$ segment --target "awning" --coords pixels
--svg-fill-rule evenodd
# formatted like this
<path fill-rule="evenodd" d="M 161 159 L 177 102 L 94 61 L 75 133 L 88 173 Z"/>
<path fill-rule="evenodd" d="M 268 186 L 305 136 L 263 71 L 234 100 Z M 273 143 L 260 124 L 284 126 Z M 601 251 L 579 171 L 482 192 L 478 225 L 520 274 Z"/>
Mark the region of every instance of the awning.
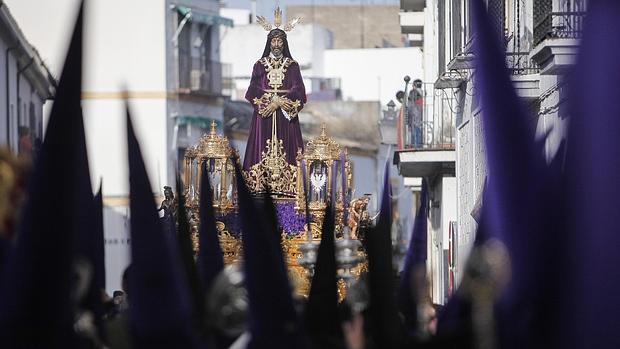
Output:
<path fill-rule="evenodd" d="M 206 117 L 190 115 L 183 115 L 177 117 L 177 125 L 185 125 L 189 124 L 195 126 L 208 130 L 211 128 L 211 122 L 215 121 L 218 129 L 222 129 L 222 121 L 213 119 Z"/>
<path fill-rule="evenodd" d="M 234 27 L 233 22 L 231 19 L 219 16 L 219 15 L 207 12 L 206 11 L 179 5 L 175 5 L 176 10 L 183 18 L 188 14 L 192 14 L 189 18 L 190 21 L 195 21 L 206 24 L 211 25 L 222 25 L 230 27 Z"/>

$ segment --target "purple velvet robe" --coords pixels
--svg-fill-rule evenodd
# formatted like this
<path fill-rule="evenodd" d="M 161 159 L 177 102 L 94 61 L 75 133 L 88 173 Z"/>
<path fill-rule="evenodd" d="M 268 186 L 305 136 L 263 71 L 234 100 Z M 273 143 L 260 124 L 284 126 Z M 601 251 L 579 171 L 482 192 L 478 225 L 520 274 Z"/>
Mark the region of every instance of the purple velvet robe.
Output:
<path fill-rule="evenodd" d="M 243 170 L 248 170 L 261 160 L 261 152 L 266 150 L 266 141 L 271 138 L 272 128 L 272 117 L 265 118 L 258 113 L 259 106 L 254 103 L 254 98 L 261 98 L 266 91 L 272 88 L 268 85 L 267 73 L 264 65 L 259 60 L 254 64 L 250 85 L 246 93 L 245 97 L 254 107 L 254 111 L 244 159 Z M 303 150 L 303 142 L 298 117 L 296 116 L 289 121 L 284 115 L 280 107 L 276 110 L 277 120 L 277 134 L 278 138 L 283 140 L 283 145 L 287 160 L 289 164 L 296 165 L 296 157 L 298 149 Z M 283 86 L 278 89 L 290 91 L 280 95 L 294 101 L 299 101 L 300 105 L 297 111 L 300 111 L 306 101 L 306 94 L 298 63 L 294 61 L 288 66 L 283 83 Z"/>

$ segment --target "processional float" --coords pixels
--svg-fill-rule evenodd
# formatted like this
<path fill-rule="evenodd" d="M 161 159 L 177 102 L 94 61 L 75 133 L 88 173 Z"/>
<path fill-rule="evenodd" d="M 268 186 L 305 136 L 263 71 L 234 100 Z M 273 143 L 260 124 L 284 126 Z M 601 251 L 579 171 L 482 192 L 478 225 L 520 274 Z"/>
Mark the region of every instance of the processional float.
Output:
<path fill-rule="evenodd" d="M 351 199 L 353 169 L 346 150 L 327 135 L 324 124 L 319 136 L 307 142 L 304 152 L 298 151 L 296 166 L 288 163 L 283 150 L 282 141 L 272 136 L 261 156 L 261 161 L 243 174 L 246 184 L 254 196 L 261 197 L 269 192 L 275 204 L 280 229 L 283 255 L 287 264 L 290 279 L 296 294 L 307 297 L 322 231 L 321 229 L 327 204 L 334 201 L 335 218 L 336 256 L 338 264 L 339 292 L 342 300 L 348 285 L 366 269 L 367 265 L 358 230 L 369 220 L 366 208 L 369 200 L 367 196 Z M 242 238 L 237 207 L 237 192 L 234 163 L 239 161 L 238 152 L 231 147 L 227 138 L 217 133 L 216 124 L 212 123 L 210 132 L 202 136 L 198 143 L 187 150 L 184 159 L 184 190 L 193 240 L 194 252 L 198 250 L 199 197 L 201 177 L 208 174 L 212 188 L 217 230 L 226 266 L 243 261 Z"/>

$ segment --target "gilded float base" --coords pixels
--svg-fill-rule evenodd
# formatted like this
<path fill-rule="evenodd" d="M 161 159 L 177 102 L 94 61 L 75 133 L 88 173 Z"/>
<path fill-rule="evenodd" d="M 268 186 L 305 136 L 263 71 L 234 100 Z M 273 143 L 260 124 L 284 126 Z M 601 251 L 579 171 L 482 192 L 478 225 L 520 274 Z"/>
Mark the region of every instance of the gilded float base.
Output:
<path fill-rule="evenodd" d="M 307 298 L 310 291 L 310 284 L 309 271 L 299 264 L 299 259 L 303 256 L 299 246 L 308 242 L 306 231 L 300 233 L 294 234 L 283 232 L 281 235 L 281 244 L 283 256 L 288 270 L 288 274 L 291 286 L 295 295 L 299 297 Z M 230 231 L 224 222 L 220 221 L 216 221 L 216 226 L 224 259 L 225 266 L 243 261 L 243 245 L 241 240 L 241 236 L 238 232 Z M 316 210 L 313 214 L 313 220 L 319 223 L 311 223 L 310 226 L 312 233 L 312 240 L 317 246 L 320 245 L 322 220 L 323 212 Z M 363 272 L 367 270 L 366 254 L 361 250 L 357 253 L 364 261 L 350 271 L 358 279 Z M 338 284 L 338 289 L 339 301 L 342 301 L 346 295 L 346 286 L 343 280 L 339 279 Z M 193 243 L 196 254 L 198 250 L 198 237 L 197 226 L 193 226 Z M 307 230 L 307 224 L 304 228 Z"/>

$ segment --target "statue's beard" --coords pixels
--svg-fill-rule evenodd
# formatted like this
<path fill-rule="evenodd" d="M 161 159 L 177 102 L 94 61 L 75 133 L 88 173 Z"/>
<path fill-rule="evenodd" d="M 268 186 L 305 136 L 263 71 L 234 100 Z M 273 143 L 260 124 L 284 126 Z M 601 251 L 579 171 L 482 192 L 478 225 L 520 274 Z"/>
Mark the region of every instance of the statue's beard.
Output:
<path fill-rule="evenodd" d="M 282 49 L 278 48 L 272 48 L 271 51 L 272 55 L 277 58 L 281 57 L 282 55 Z"/>

